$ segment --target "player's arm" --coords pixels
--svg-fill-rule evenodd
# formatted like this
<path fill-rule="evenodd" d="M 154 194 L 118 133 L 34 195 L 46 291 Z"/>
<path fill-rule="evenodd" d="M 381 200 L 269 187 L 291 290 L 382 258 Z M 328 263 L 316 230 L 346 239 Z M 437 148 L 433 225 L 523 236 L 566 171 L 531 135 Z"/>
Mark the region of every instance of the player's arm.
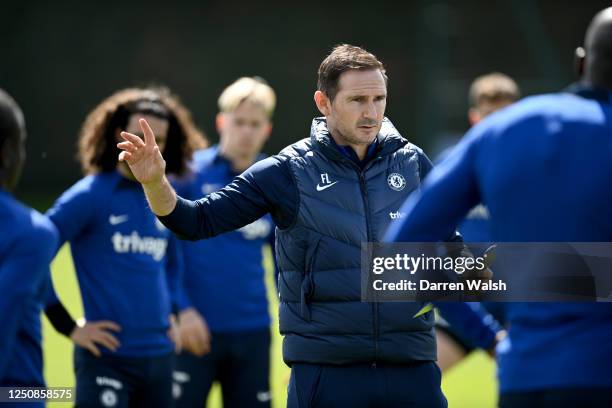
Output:
<path fill-rule="evenodd" d="M 193 201 L 184 199 L 178 196 L 164 175 L 165 163 L 155 142 L 154 136 L 146 121 L 140 120 L 140 125 L 144 134 L 144 141 L 137 136 L 122 131 L 125 141 L 116 145 L 122 150 L 119 159 L 127 162 L 138 181 L 142 183 L 152 210 L 167 227 L 182 238 L 194 240 L 212 237 L 221 233 L 237 229 L 255 221 L 270 211 L 277 225 L 289 225 L 296 214 L 297 204 L 297 190 L 285 161 L 277 157 L 271 157 L 256 163 L 235 179 L 226 187 L 199 200 Z"/>
<path fill-rule="evenodd" d="M 168 271 L 171 276 L 169 285 L 174 293 L 173 295 L 178 324 L 177 331 L 177 338 L 180 342 L 180 348 L 184 351 L 189 352 L 197 356 L 202 356 L 210 352 L 211 344 L 211 335 L 207 324 L 204 318 L 196 309 L 193 305 L 185 288 L 185 272 L 182 254 L 184 245 L 189 244 L 172 237 L 170 241 L 173 244 L 169 246 L 168 261 Z M 179 273 L 172 270 L 180 268 Z"/>
<path fill-rule="evenodd" d="M 183 273 L 179 276 L 176 283 L 175 294 L 174 293 L 175 299 L 175 304 L 176 310 L 180 317 L 180 313 L 185 310 L 193 307 L 193 303 L 189 296 L 185 287 L 185 269 L 183 269 Z M 182 241 L 175 240 L 176 245 L 180 246 L 180 252 L 183 252 L 184 245 L 190 243 Z M 184 264 L 182 260 L 180 262 Z"/>
<path fill-rule="evenodd" d="M 87 349 L 96 356 L 102 356 L 99 347 L 103 346 L 112 351 L 120 347 L 120 343 L 113 333 L 122 330 L 117 323 L 110 321 L 95 321 L 89 322 L 82 319 L 75 322 L 57 295 L 51 283 L 47 295 L 47 300 L 45 308 L 45 314 L 57 331 L 68 337 L 76 344 Z M 81 232 L 90 226 L 96 213 L 98 200 L 94 194 L 95 186 L 91 185 L 91 179 L 83 179 L 70 188 L 60 196 L 46 214 L 56 227 L 59 233 L 59 241 L 55 249 L 56 253 L 63 243 L 77 239 Z"/>
<path fill-rule="evenodd" d="M 176 314 L 178 326 L 174 332 L 175 337 L 172 341 L 179 341 L 181 351 L 191 353 L 197 356 L 202 356 L 206 354 L 210 351 L 211 343 L 211 335 L 204 317 L 195 309 L 185 287 L 185 267 L 182 254 L 184 246 L 190 244 L 183 241 L 178 240 L 175 236 L 171 236 L 169 240 L 167 263 L 168 280 L 168 284 L 173 302 L 173 308 Z M 192 183 L 185 180 L 173 180 L 172 184 L 179 195 L 190 196 Z"/>
<path fill-rule="evenodd" d="M 277 222 L 289 225 L 289 220 L 295 216 L 297 205 L 296 194 L 291 194 L 293 180 L 289 174 L 286 164 L 276 157 L 271 157 L 256 163 L 239 176 L 235 177 L 232 182 L 220 190 L 198 200 L 192 201 L 178 197 L 175 209 L 167 216 L 159 217 L 162 222 L 182 238 L 193 240 L 213 237 L 222 233 L 240 228 L 255 221 L 270 211 Z"/>
<path fill-rule="evenodd" d="M 46 287 L 47 288 L 44 312 L 49 321 L 56 331 L 67 337 L 70 337 L 70 335 L 77 326 L 77 324 L 58 297 L 52 282 L 51 274 L 48 274 Z"/>
<path fill-rule="evenodd" d="M 449 235 L 453 234 L 458 223 L 467 213 L 473 207 L 480 202 L 480 196 L 478 188 L 474 161 L 479 137 L 479 133 L 471 133 L 456 147 L 442 163 L 431 170 L 424 180 L 421 190 L 411 195 L 400 210 L 407 215 L 391 225 L 385 236 L 385 242 L 437 242 L 447 240 Z M 479 126 L 472 129 L 478 130 Z"/>
<path fill-rule="evenodd" d="M 440 240 L 444 242 L 446 253 L 453 258 L 461 257 L 466 258 L 474 258 L 468 246 L 464 243 L 463 239 L 455 227 L 455 224 L 450 224 L 445 227 L 441 227 L 439 232 Z M 419 173 L 421 181 L 425 181 L 427 176 L 431 173 L 434 168 L 433 164 L 425 154 L 419 151 Z M 473 270 L 466 273 L 461 276 L 462 279 L 491 279 L 492 273 L 488 267 L 483 270 Z M 407 241 L 417 242 L 420 240 L 414 236 L 406 234 L 404 236 Z M 421 242 L 427 242 L 424 238 Z M 454 202 L 450 201 L 446 203 L 453 203 L 454 206 Z M 387 232 L 387 237 L 390 235 Z"/>
<path fill-rule="evenodd" d="M 455 229 L 457 224 L 473 206 L 480 202 L 474 165 L 475 151 L 480 135 L 479 133 L 472 133 L 438 166 L 433 168 L 428 160 L 421 160 L 421 167 L 425 169 L 425 177 L 422 189 L 409 197 L 401 210 L 406 216 L 391 226 L 385 235 L 385 241 L 406 242 L 432 242 L 447 241 L 455 235 Z M 500 325 L 477 303 L 464 303 L 436 302 L 437 306 L 446 320 L 459 332 L 477 346 L 489 350 L 494 344 L 502 331 Z"/>
<path fill-rule="evenodd" d="M 49 264 L 52 258 L 57 242 L 57 233 L 50 223 L 49 225 L 37 225 L 33 228 L 27 229 L 23 227 L 18 236 L 9 248 L 6 258 L 0 262 L 0 320 L 1 333 L 0 338 L 0 379 L 4 377 L 7 364 L 12 355 L 12 349 L 16 341 L 20 323 L 27 303 L 32 301 L 44 283 L 45 276 L 49 274 Z"/>
<path fill-rule="evenodd" d="M 111 321 L 103 321 L 87 322 L 82 319 L 78 322 L 75 321 L 60 300 L 56 293 L 51 279 L 48 275 L 47 293 L 44 311 L 46 316 L 55 330 L 68 338 L 76 344 L 88 350 L 97 357 L 102 356 L 99 347 L 102 346 L 112 351 L 116 351 L 120 344 L 118 340 L 112 333 L 120 331 L 120 327 L 115 323 Z"/>
<path fill-rule="evenodd" d="M 180 352 L 182 347 L 181 342 L 181 334 L 178 327 L 179 309 L 179 293 L 181 289 L 182 281 L 184 274 L 184 265 L 181 246 L 177 241 L 176 236 L 170 235 L 168 239 L 168 243 L 165 261 L 166 264 L 165 273 L 170 300 L 171 310 L 171 314 L 169 317 L 170 326 L 167 334 L 175 346 L 175 352 Z"/>
<path fill-rule="evenodd" d="M 63 244 L 76 238 L 86 229 L 90 226 L 98 210 L 98 203 L 101 197 L 95 196 L 94 191 L 96 186 L 92 185 L 92 179 L 86 178 L 76 183 L 64 192 L 53 204 L 49 210 L 44 214 L 53 222 L 59 233 L 59 240 L 57 250 L 59 250 Z"/>
<path fill-rule="evenodd" d="M 179 310 L 179 300 L 184 272 L 185 265 L 183 260 L 182 247 L 175 236 L 171 235 L 168 238 L 168 242 L 167 251 L 165 259 L 166 269 L 166 279 L 170 297 L 172 313 L 176 315 Z"/>
<path fill-rule="evenodd" d="M 446 321 L 451 325 L 452 329 L 473 346 L 492 352 L 499 339 L 504 333 L 502 327 L 493 316 L 489 314 L 483 306 L 477 302 L 436 302 L 436 306 Z"/>

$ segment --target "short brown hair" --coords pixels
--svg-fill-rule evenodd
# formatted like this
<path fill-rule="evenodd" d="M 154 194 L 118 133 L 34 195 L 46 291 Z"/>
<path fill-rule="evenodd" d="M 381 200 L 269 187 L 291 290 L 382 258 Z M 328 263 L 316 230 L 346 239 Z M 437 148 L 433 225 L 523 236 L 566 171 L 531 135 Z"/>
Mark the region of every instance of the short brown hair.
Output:
<path fill-rule="evenodd" d="M 116 92 L 99 104 L 87 117 L 81 129 L 78 142 L 78 157 L 84 174 L 92 174 L 115 170 L 120 152 L 116 145 L 115 135 L 117 129 L 125 130 L 130 116 L 134 114 L 150 114 L 167 120 L 169 125 L 168 130 L 168 138 L 163 154 L 166 164 L 166 172 L 178 175 L 182 175 L 186 171 L 193 152 L 198 149 L 206 147 L 207 143 L 204 134 L 195 126 L 190 113 L 182 104 L 167 88 L 159 87 L 149 88 L 128 88 Z"/>
<path fill-rule="evenodd" d="M 332 101 L 338 92 L 338 84 L 341 74 L 349 70 L 380 70 L 384 78 L 386 84 L 388 80 L 384 66 L 373 54 L 360 47 L 347 44 L 342 44 L 334 47 L 330 54 L 322 61 L 318 71 L 318 90 L 324 93 Z"/>
<path fill-rule="evenodd" d="M 497 72 L 494 72 L 489 74 L 483 75 L 475 79 L 471 84 L 468 97 L 470 107 L 474 108 L 478 108 L 481 104 L 508 100 L 514 102 L 520 98 L 520 91 L 518 86 L 514 80 L 505 74 Z"/>

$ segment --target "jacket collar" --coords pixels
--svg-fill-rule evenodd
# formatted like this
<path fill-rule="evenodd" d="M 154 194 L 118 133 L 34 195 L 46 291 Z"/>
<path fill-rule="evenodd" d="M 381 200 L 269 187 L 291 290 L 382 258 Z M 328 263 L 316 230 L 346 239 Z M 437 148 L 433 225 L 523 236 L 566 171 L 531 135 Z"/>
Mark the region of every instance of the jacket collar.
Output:
<path fill-rule="evenodd" d="M 311 141 L 314 147 L 318 148 L 325 156 L 331 160 L 348 162 L 353 163 L 353 161 L 339 151 L 327 127 L 327 123 L 325 117 L 318 117 L 313 119 L 310 136 Z M 376 152 L 374 153 L 373 158 L 386 156 L 398 150 L 408 143 L 406 139 L 402 137 L 390 121 L 385 116 L 380 130 L 377 136 Z"/>

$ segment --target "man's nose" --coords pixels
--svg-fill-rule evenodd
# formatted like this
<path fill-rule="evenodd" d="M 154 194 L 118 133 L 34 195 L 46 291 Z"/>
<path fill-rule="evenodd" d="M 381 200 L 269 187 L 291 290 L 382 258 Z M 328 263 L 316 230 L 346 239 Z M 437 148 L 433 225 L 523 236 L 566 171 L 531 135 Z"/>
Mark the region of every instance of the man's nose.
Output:
<path fill-rule="evenodd" d="M 240 130 L 239 134 L 241 138 L 246 139 L 250 139 L 253 137 L 254 133 L 251 128 L 245 127 L 241 129 Z"/>
<path fill-rule="evenodd" d="M 363 113 L 363 117 L 369 119 L 376 119 L 377 117 L 377 110 L 374 101 L 370 101 L 365 105 Z"/>

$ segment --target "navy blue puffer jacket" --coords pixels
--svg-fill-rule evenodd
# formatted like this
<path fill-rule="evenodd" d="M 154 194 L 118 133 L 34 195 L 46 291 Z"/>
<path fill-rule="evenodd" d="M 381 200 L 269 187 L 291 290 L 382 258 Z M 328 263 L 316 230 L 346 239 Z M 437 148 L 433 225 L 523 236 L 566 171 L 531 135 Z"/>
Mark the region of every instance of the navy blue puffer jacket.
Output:
<path fill-rule="evenodd" d="M 283 230 L 277 229 L 276 256 L 279 269 L 280 313 L 280 332 L 284 335 L 283 354 L 287 364 L 299 362 L 326 364 L 342 364 L 377 362 L 401 364 L 417 361 L 436 360 L 436 351 L 432 311 L 413 319 L 422 304 L 405 302 L 367 303 L 361 301 L 361 243 L 381 241 L 385 231 L 410 193 L 419 187 L 424 173 L 423 165 L 431 166 L 422 151 L 402 137 L 386 118 L 378 136 L 377 151 L 373 159 L 362 169 L 338 150 L 330 137 L 324 118 L 314 119 L 310 137 L 285 148 L 279 155 L 287 160 L 299 192 L 299 210 L 294 224 Z"/>

